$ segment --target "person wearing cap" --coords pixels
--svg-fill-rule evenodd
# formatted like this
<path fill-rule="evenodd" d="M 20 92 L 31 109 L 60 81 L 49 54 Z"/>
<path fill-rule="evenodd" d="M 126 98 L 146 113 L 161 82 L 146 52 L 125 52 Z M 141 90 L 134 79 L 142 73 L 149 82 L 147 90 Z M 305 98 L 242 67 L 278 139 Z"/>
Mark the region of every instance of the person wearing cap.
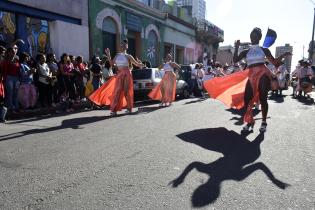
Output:
<path fill-rule="evenodd" d="M 298 79 L 296 92 L 297 91 L 299 92 L 299 96 L 302 96 L 302 92 L 309 97 L 308 93 L 312 91 L 312 86 L 311 79 L 313 75 L 312 69 L 310 68 L 310 64 L 308 60 L 304 59 L 303 59 L 299 61 L 300 67 L 301 68 L 297 68 L 293 73 L 292 71 L 292 75 L 296 75 L 297 79 Z"/>
<path fill-rule="evenodd" d="M 112 60 L 110 51 L 108 48 L 105 50 L 105 54 L 111 66 L 117 67 L 118 73 L 110 79 L 97 90 L 90 95 L 89 99 L 97 105 L 101 106 L 104 105 L 110 105 L 110 109 L 111 111 L 110 115 L 114 116 L 118 114 L 116 113 L 126 107 L 127 109 L 126 113 L 130 113 L 132 112 L 134 96 L 132 73 L 131 75 L 132 65 L 137 66 L 141 68 L 144 66 L 141 61 L 133 58 L 133 56 L 127 53 L 128 47 L 128 40 L 124 39 L 121 43 L 121 50 Z"/>
<path fill-rule="evenodd" d="M 176 93 L 176 75 L 174 71 L 174 69 L 180 69 L 180 66 L 176 63 L 172 61 L 172 57 L 171 54 L 167 54 L 165 63 L 159 66 L 159 70 L 163 69 L 164 73 L 165 72 L 163 77 L 161 81 L 148 95 L 151 99 L 156 100 L 160 100 L 161 102 L 160 106 L 170 106 L 175 99 Z"/>
<path fill-rule="evenodd" d="M 270 90 L 271 78 L 271 72 L 265 65 L 265 58 L 267 58 L 270 62 L 276 66 L 278 66 L 282 58 L 283 58 L 292 54 L 288 52 L 275 59 L 267 48 L 262 48 L 259 44 L 262 37 L 261 29 L 255 27 L 250 34 L 250 37 L 252 46 L 238 54 L 238 50 L 240 45 L 240 40 L 236 40 L 233 60 L 235 64 L 246 57 L 247 65 L 248 65 L 247 70 L 239 72 L 205 82 L 205 87 L 212 98 L 217 98 L 230 107 L 240 109 L 245 107 L 244 121 L 246 124 L 243 128 L 243 132 L 251 132 L 255 123 L 252 110 L 254 104 L 260 101 L 262 110 L 262 122 L 259 131 L 265 133 L 267 125 L 268 101 L 267 103 L 268 91 Z"/>

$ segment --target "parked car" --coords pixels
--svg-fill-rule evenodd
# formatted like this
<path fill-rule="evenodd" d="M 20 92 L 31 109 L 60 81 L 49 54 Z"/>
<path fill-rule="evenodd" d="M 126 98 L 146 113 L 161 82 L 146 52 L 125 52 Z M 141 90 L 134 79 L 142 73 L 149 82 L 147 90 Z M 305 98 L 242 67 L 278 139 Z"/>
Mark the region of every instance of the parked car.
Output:
<path fill-rule="evenodd" d="M 160 83 L 164 74 L 164 71 L 159 71 L 158 68 L 146 68 L 144 69 L 136 70 L 132 71 L 133 80 L 134 86 L 134 91 L 135 97 L 147 97 L 148 93 L 157 85 Z M 177 97 L 184 98 L 188 98 L 189 96 L 189 88 L 187 83 L 182 79 L 180 75 L 177 75 L 176 84 L 176 93 Z"/>

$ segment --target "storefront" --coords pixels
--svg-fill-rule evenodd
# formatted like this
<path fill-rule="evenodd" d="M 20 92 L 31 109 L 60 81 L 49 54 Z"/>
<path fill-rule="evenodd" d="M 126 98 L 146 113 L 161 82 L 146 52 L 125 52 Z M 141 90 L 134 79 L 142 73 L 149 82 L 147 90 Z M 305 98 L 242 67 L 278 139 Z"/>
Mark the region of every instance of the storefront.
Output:
<path fill-rule="evenodd" d="M 58 56 L 65 52 L 77 55 L 82 55 L 89 58 L 88 45 L 88 33 L 87 20 L 85 21 L 80 17 L 69 10 L 64 11 L 48 0 L 38 1 L 32 1 L 21 0 L 17 1 L 0 1 L 0 40 L 3 45 L 8 46 L 12 44 L 17 39 L 22 39 L 25 44 L 19 44 L 19 52 L 27 52 L 34 57 L 39 53 L 54 53 Z M 85 0 L 79 2 L 77 1 L 70 2 L 76 7 L 88 8 L 81 5 Z M 86 21 L 86 26 L 82 25 Z M 80 46 L 76 43 L 80 41 Z"/>

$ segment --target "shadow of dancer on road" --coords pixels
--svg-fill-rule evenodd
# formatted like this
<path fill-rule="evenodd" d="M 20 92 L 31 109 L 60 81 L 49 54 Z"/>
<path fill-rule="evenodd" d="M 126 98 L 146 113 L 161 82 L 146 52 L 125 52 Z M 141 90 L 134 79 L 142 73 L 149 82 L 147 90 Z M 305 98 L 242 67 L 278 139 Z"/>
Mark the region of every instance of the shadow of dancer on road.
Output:
<path fill-rule="evenodd" d="M 226 111 L 228 111 L 232 113 L 234 115 L 239 115 L 239 117 L 234 116 L 229 120 L 236 120 L 235 125 L 243 125 L 244 123 L 244 117 L 243 117 L 245 113 L 245 109 L 244 108 L 240 109 L 228 108 L 230 109 L 226 109 Z M 255 108 L 253 111 L 253 115 L 254 117 L 260 113 L 260 110 L 259 110 Z"/>
<path fill-rule="evenodd" d="M 44 126 L 46 127 L 39 128 L 31 129 L 23 131 L 8 134 L 4 135 L 0 135 L 0 141 L 8 140 L 17 138 L 22 137 L 28 135 L 43 133 L 45 133 L 59 130 L 71 128 L 72 129 L 83 129 L 80 126 L 104 120 L 109 118 L 110 117 L 100 116 L 92 116 L 90 117 L 84 117 L 69 119 L 63 120 L 61 124 L 57 126 L 49 127 Z"/>
<path fill-rule="evenodd" d="M 194 192 L 191 198 L 191 200 L 193 207 L 202 207 L 207 205 L 216 201 L 220 194 L 221 183 L 226 180 L 230 180 L 241 181 L 245 179 L 250 175 L 257 170 L 263 171 L 270 180 L 279 188 L 284 189 L 289 185 L 277 179 L 266 165 L 261 162 L 254 163 L 259 157 L 261 153 L 260 149 L 260 145 L 264 138 L 264 133 L 260 133 L 252 143 L 246 139 L 246 136 L 240 135 L 234 131 L 230 131 L 225 128 L 212 128 L 208 129 L 200 129 L 177 135 L 181 140 L 198 145 L 205 149 L 222 153 L 224 156 L 211 163 L 193 162 L 187 166 L 179 177 L 169 183 L 174 187 L 176 187 L 183 183 L 186 176 L 194 169 L 206 174 L 210 177 L 207 182 L 199 186 Z"/>

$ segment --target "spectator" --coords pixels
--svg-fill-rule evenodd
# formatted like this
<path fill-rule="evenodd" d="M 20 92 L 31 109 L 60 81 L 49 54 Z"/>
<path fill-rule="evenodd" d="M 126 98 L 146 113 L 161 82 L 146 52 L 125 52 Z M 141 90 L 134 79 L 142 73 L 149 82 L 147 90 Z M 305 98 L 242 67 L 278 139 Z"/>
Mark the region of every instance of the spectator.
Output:
<path fill-rule="evenodd" d="M 81 100 L 85 99 L 84 92 L 84 79 L 83 81 L 85 74 L 86 76 L 86 66 L 83 62 L 83 58 L 82 56 L 78 56 L 76 59 L 76 62 L 74 66 L 75 71 L 75 83 L 77 91 L 78 99 L 82 99 Z"/>
<path fill-rule="evenodd" d="M 102 73 L 104 81 L 108 81 L 110 78 L 114 76 L 112 68 L 110 64 L 109 60 L 106 60 L 104 65 Z"/>
<path fill-rule="evenodd" d="M 60 91 L 58 78 L 60 73 L 59 70 L 58 65 L 56 61 L 56 57 L 55 54 L 51 53 L 47 55 L 47 64 L 51 72 L 52 76 L 51 82 L 52 94 L 52 106 L 55 107 L 58 102 L 59 104 L 60 98 Z"/>
<path fill-rule="evenodd" d="M 197 71 L 200 67 L 199 63 L 196 63 L 194 68 L 191 72 L 191 77 L 190 92 L 190 97 L 194 97 L 195 92 L 196 94 L 197 82 Z"/>
<path fill-rule="evenodd" d="M 0 46 L 0 64 L 5 58 L 6 48 L 2 46 Z"/>
<path fill-rule="evenodd" d="M 20 84 L 19 79 L 20 81 L 20 77 L 19 72 L 20 66 L 18 62 L 18 58 L 16 55 L 18 49 L 16 45 L 14 45 L 14 46 L 7 49 L 6 54 L 6 59 L 1 63 L 1 67 L 3 74 L 4 78 L 6 95 L 5 99 L 9 109 L 13 111 L 14 113 L 19 111 L 18 94 L 18 89 Z"/>
<path fill-rule="evenodd" d="M 7 108 L 5 106 L 4 95 L 5 97 L 4 85 L 2 73 L 1 68 L 0 71 L 0 123 L 4 123 L 6 121 L 5 117 L 6 117 Z"/>
<path fill-rule="evenodd" d="M 39 79 L 38 86 L 39 96 L 39 100 L 41 104 L 42 107 L 46 107 L 47 105 L 49 108 L 52 104 L 52 98 L 51 83 L 52 75 L 48 66 L 46 62 L 46 57 L 44 54 L 40 54 L 37 56 L 38 66 L 38 71 Z"/>
<path fill-rule="evenodd" d="M 64 53 L 61 58 L 62 58 L 60 68 L 61 73 L 64 81 L 65 87 L 65 91 L 66 95 L 69 95 L 70 101 L 71 99 L 73 103 L 75 99 L 75 93 L 74 74 L 74 67 L 68 55 L 69 54 Z"/>
<path fill-rule="evenodd" d="M 20 75 L 21 79 L 20 80 L 21 84 L 20 84 L 18 97 L 23 109 L 34 108 L 36 104 L 37 100 L 37 94 L 36 89 L 33 83 L 33 73 L 35 73 L 36 69 L 32 68 L 32 70 L 28 65 L 27 63 L 31 57 L 26 53 L 25 52 L 20 55 Z"/>
<path fill-rule="evenodd" d="M 91 64 L 90 70 L 92 73 L 92 82 L 94 91 L 98 89 L 101 85 L 102 68 L 100 64 L 101 61 L 99 57 L 93 57 L 92 62 L 92 66 Z"/>

